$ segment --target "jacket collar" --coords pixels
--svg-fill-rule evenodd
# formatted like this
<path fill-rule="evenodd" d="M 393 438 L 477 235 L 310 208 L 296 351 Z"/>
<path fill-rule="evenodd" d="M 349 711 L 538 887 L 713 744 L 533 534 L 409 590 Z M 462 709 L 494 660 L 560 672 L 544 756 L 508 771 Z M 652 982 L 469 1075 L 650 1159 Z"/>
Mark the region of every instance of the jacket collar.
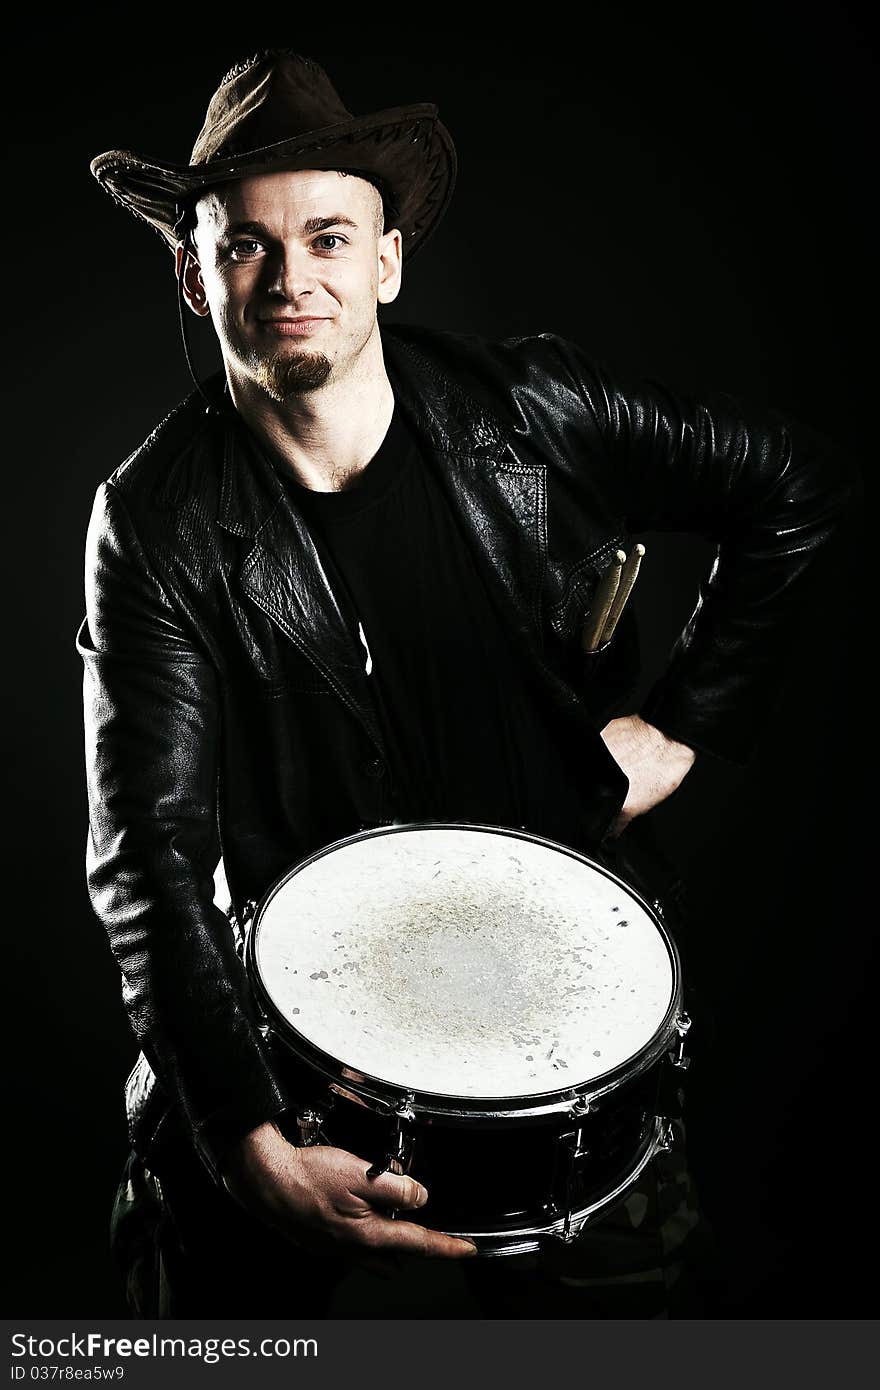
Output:
<path fill-rule="evenodd" d="M 222 421 L 223 435 L 222 474 L 218 518 L 219 525 L 234 535 L 254 538 L 278 505 L 283 492 L 283 484 L 267 461 L 263 466 L 262 450 L 234 408 L 225 387 L 218 408 Z"/>
<path fill-rule="evenodd" d="M 424 442 L 433 452 L 451 454 L 462 453 L 468 458 L 481 458 L 491 463 L 499 459 L 509 443 L 509 436 L 495 416 L 488 411 L 434 360 L 424 352 L 406 329 L 398 326 L 382 331 L 383 351 L 396 395 L 412 421 L 416 424 Z"/>

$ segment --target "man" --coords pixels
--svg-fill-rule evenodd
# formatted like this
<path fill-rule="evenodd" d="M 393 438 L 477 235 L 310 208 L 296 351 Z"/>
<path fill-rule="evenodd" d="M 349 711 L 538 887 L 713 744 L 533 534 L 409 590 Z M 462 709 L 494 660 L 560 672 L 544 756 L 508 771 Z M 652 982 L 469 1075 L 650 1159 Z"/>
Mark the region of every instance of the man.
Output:
<path fill-rule="evenodd" d="M 643 815 L 677 790 L 699 751 L 744 761 L 788 636 L 805 607 L 852 489 L 850 474 L 829 444 L 782 417 L 748 420 L 728 401 L 693 406 L 656 387 L 624 388 L 552 334 L 500 342 L 377 324 L 376 308 L 398 297 L 404 266 L 438 223 L 455 183 L 455 150 L 431 105 L 350 117 L 320 67 L 294 54 L 273 51 L 233 68 L 214 96 L 187 169 L 110 151 L 92 164 L 102 185 L 174 246 L 180 292 L 194 314 L 213 319 L 226 370 L 180 406 L 99 490 L 88 537 L 86 618 L 78 641 L 85 664 L 90 804 L 89 888 L 122 970 L 127 1005 L 143 1052 L 128 1089 L 133 1151 L 117 1206 L 115 1232 L 135 1311 L 168 1315 L 320 1311 L 350 1261 L 395 1253 L 460 1261 L 488 1308 L 558 1315 L 658 1312 L 694 1216 L 680 1152 L 623 1210 L 557 1256 L 557 1267 L 485 1269 L 469 1244 L 394 1215 L 425 1203 L 418 1175 L 369 1175 L 365 1156 L 295 1143 L 297 1098 L 262 1031 L 228 919 L 214 902 L 214 871 L 221 854 L 237 921 L 293 861 L 364 827 L 428 818 L 518 826 L 581 849 L 622 853 Z M 612 641 L 585 656 L 580 637 L 617 550 L 640 528 L 693 529 L 718 541 L 720 556 L 671 663 L 640 713 L 606 718 L 624 699 L 634 674 L 633 622 L 626 610 Z M 601 1302 L 595 1286 L 615 1276 L 637 1299 Z M 664 1216 L 682 1225 L 673 1251 Z"/>

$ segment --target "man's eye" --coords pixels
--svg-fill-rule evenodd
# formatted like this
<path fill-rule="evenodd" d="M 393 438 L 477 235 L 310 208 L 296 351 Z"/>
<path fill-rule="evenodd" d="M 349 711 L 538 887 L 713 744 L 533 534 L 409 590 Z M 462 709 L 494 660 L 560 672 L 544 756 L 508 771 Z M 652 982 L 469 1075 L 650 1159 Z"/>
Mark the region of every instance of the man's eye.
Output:
<path fill-rule="evenodd" d="M 262 246 L 260 242 L 253 238 L 247 238 L 232 243 L 228 250 L 228 255 L 234 260 L 245 260 L 251 258 L 262 250 Z"/>
<path fill-rule="evenodd" d="M 332 251 L 337 249 L 336 245 L 328 246 L 320 243 L 333 242 L 343 246 L 346 240 L 338 234 L 323 234 L 316 239 L 315 245 L 321 250 Z"/>

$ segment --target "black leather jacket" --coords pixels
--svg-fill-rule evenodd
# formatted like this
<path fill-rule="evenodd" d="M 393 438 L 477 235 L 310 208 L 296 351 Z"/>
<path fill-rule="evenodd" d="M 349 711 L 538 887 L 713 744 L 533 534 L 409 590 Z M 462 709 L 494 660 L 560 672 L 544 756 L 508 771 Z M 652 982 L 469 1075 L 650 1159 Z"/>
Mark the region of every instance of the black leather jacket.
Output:
<path fill-rule="evenodd" d="M 92 904 L 109 933 L 142 1059 L 129 1084 L 133 1144 L 148 1158 L 168 1121 L 191 1136 L 212 1172 L 228 1138 L 280 1113 L 291 1100 L 258 1026 L 228 917 L 214 902 L 213 872 L 221 854 L 238 918 L 291 863 L 324 843 L 390 819 L 383 774 L 385 754 L 360 663 L 305 526 L 272 466 L 218 387 L 216 411 L 194 393 L 98 489 L 87 542 L 86 616 L 77 638 L 85 669 L 85 713 L 90 819 L 88 878 Z M 751 420 L 726 396 L 693 405 L 652 383 L 623 388 L 567 341 L 551 334 L 500 341 L 402 326 L 382 327 L 383 348 L 394 389 L 475 548 L 489 591 L 579 758 L 597 844 L 624 800 L 628 784 L 597 732 L 635 676 L 631 620 L 598 659 L 580 655 L 579 632 L 599 576 L 632 530 L 696 531 L 718 543 L 717 560 L 669 665 L 640 712 L 660 729 L 699 750 L 745 762 L 772 694 L 779 660 L 855 491 L 852 468 L 829 441 L 777 413 Z"/>

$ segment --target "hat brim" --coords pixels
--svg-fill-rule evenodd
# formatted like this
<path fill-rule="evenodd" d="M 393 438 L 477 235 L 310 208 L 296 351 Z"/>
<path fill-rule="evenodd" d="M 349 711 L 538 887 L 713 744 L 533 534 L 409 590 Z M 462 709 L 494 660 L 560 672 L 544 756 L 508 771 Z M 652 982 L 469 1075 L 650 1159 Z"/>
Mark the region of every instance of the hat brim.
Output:
<path fill-rule="evenodd" d="M 104 189 L 131 213 L 153 227 L 173 249 L 180 241 L 175 232 L 180 202 L 218 185 L 275 169 L 344 168 L 378 176 L 390 188 L 396 206 L 395 224 L 402 233 L 404 254 L 409 260 L 428 238 L 445 211 L 454 188 L 457 166 L 454 144 L 431 103 L 383 110 L 227 158 L 198 165 L 178 165 L 148 160 L 129 151 L 111 150 L 94 158 L 90 170 Z"/>

